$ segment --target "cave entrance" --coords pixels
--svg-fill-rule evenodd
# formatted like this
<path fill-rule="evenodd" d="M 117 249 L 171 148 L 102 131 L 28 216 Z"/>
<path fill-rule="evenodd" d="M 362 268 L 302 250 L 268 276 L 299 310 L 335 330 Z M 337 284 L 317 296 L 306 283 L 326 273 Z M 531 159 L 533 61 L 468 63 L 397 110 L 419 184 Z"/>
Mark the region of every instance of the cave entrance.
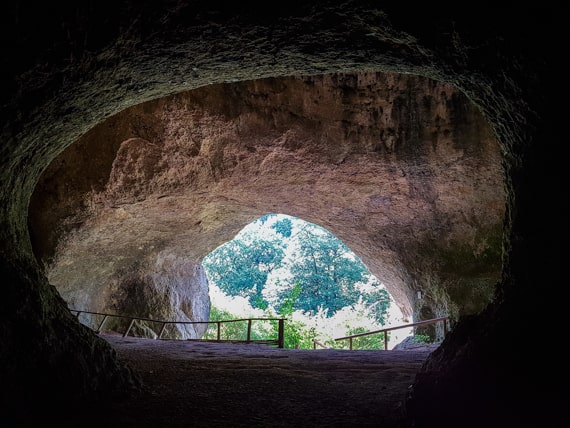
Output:
<path fill-rule="evenodd" d="M 332 230 L 384 284 L 407 321 L 419 321 L 425 313 L 456 318 L 482 310 L 491 300 L 501 273 L 502 232 L 505 202 L 500 150 L 493 133 L 480 111 L 457 88 L 419 76 L 374 72 L 272 78 L 212 85 L 133 106 L 99 124 L 60 154 L 43 173 L 32 196 L 29 208 L 30 233 L 35 254 L 45 267 L 48 279 L 75 308 L 100 312 L 122 310 L 141 316 L 208 320 L 209 301 L 202 259 L 264 213 L 285 213 Z"/>
<path fill-rule="evenodd" d="M 282 214 L 268 214 L 247 225 L 230 241 L 217 248 L 205 257 L 202 262 L 209 280 L 211 307 L 210 319 L 214 321 L 258 317 L 282 317 L 290 320 L 285 329 L 285 346 L 290 348 L 313 349 L 313 339 L 332 348 L 339 348 L 336 338 L 403 324 L 403 315 L 383 284 L 372 274 L 364 264 L 345 244 L 326 229 L 298 218 Z M 384 336 L 376 335 L 363 340 L 359 349 L 382 349 L 384 345 Z M 389 349 L 411 334 L 411 328 L 393 331 L 388 343 Z M 257 335 L 261 337 L 266 331 L 260 331 Z"/>

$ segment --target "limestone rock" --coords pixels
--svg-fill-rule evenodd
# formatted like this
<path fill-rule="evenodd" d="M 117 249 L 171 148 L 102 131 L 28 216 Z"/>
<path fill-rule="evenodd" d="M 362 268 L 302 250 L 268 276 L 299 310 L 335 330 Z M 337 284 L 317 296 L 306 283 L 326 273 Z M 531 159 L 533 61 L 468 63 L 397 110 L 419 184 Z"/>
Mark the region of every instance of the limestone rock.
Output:
<path fill-rule="evenodd" d="M 154 279 L 161 254 L 174 255 L 199 269 L 200 260 L 217 246 L 229 240 L 247 223 L 265 214 L 275 212 L 296 216 L 327 228 L 347 244 L 388 288 L 406 317 L 418 319 L 446 315 L 454 317 L 479 311 L 491 300 L 494 286 L 500 275 L 502 225 L 504 212 L 503 178 L 498 145 L 483 116 L 458 89 L 426 78 L 388 73 L 339 73 L 330 75 L 264 79 L 210 86 L 135 106 L 97 126 L 59 156 L 45 172 L 32 199 L 31 224 L 38 256 L 48 261 L 48 277 L 66 299 L 84 309 L 119 310 L 133 315 L 174 316 L 184 313 L 195 320 L 207 320 L 207 305 L 200 303 L 206 300 L 207 286 L 203 275 L 186 275 L 184 279 L 193 292 L 182 292 L 184 299 L 175 299 L 183 277 L 163 266 L 161 281 Z"/>

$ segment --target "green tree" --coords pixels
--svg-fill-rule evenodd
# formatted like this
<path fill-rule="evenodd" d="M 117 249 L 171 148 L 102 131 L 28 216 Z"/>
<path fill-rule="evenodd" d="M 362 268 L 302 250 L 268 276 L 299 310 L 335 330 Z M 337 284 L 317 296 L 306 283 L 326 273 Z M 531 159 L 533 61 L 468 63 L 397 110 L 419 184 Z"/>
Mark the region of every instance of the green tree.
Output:
<path fill-rule="evenodd" d="M 204 259 L 203 264 L 210 280 L 228 295 L 247 298 L 252 307 L 264 310 L 271 307 L 281 312 L 281 307 L 293 293 L 298 291 L 299 295 L 294 300 L 292 310 L 301 310 L 313 316 L 322 308 L 329 317 L 345 307 L 358 305 L 367 309 L 378 322 L 383 323 L 390 304 L 389 294 L 370 273 L 361 260 L 353 254 L 345 244 L 329 232 L 313 224 L 285 216 L 280 218 L 273 214 L 267 214 L 245 228 L 231 241 L 217 248 Z M 270 294 L 264 293 L 269 275 L 278 269 L 283 274 Z M 256 232 L 260 226 L 264 228 L 263 235 Z M 300 291 L 294 289 L 295 284 L 299 284 Z M 284 286 L 288 282 L 292 285 Z"/>
<path fill-rule="evenodd" d="M 371 306 L 375 317 L 379 320 L 383 320 L 389 305 L 389 296 L 375 279 L 371 292 L 362 292 L 358 285 L 370 282 L 373 277 L 360 259 L 355 256 L 345 244 L 329 232 L 316 226 L 306 224 L 299 233 L 299 246 L 290 263 L 290 271 L 295 279 L 302 285 L 302 290 L 295 308 L 314 314 L 321 308 L 328 309 L 327 316 L 332 316 L 336 312 L 344 307 L 349 306 L 361 301 Z"/>
<path fill-rule="evenodd" d="M 215 283 L 222 291 L 231 296 L 241 296 L 247 298 L 252 306 L 263 309 L 267 304 L 262 293 L 269 274 L 272 270 L 279 266 L 283 258 L 283 246 L 274 241 L 253 237 L 247 240 L 241 239 L 235 239 L 217 248 L 204 259 L 202 263 L 208 273 L 209 279 Z"/>
<path fill-rule="evenodd" d="M 314 328 L 308 328 L 303 322 L 293 320 L 293 314 L 299 298 L 302 292 L 301 285 L 297 282 L 285 297 L 276 314 L 269 309 L 267 310 L 268 316 L 274 317 L 276 316 L 287 319 L 284 326 L 284 347 L 290 349 L 298 348 L 301 349 L 309 349 L 313 346 L 311 339 L 316 336 L 316 332 Z M 273 321 L 275 328 L 277 327 L 277 321 Z"/>
<path fill-rule="evenodd" d="M 235 322 L 221 323 L 220 328 L 220 339 L 225 340 L 247 340 L 247 321 L 241 322 L 237 321 Z M 239 319 L 237 316 L 225 310 L 212 306 L 210 310 L 210 321 L 220 321 L 235 320 Z M 217 324 L 209 324 L 206 332 L 203 337 L 205 339 L 217 339 Z"/>
<path fill-rule="evenodd" d="M 210 316 L 209 321 L 211 321 L 205 334 L 203 335 L 203 339 L 217 339 L 218 325 L 213 321 L 232 321 L 230 322 L 222 322 L 220 325 L 220 340 L 239 340 L 243 341 L 247 340 L 248 318 L 258 318 L 258 315 L 251 314 L 244 316 L 237 316 L 229 311 L 220 309 L 212 305 L 210 312 Z M 253 321 L 250 333 L 250 340 L 258 340 L 277 339 L 278 332 L 277 329 L 277 324 L 273 325 L 272 321 L 255 319 Z"/>
<path fill-rule="evenodd" d="M 371 282 L 371 287 L 369 287 L 369 291 L 363 291 L 359 298 L 362 303 L 365 307 L 365 312 L 371 317 L 383 325 L 387 316 L 387 313 L 390 306 L 390 297 L 388 293 L 374 277 Z"/>
<path fill-rule="evenodd" d="M 375 334 L 367 335 L 353 338 L 353 349 L 358 350 L 373 350 L 384 349 L 384 335 L 387 333 L 377 333 Z M 369 331 L 369 330 L 363 327 L 349 328 L 351 326 L 347 326 L 348 330 L 346 336 L 362 333 Z M 341 347 L 348 349 L 349 347 L 349 340 L 341 341 Z"/>
<path fill-rule="evenodd" d="M 290 238 L 292 234 L 293 225 L 291 220 L 287 217 L 285 217 L 275 222 L 271 227 L 284 238 Z"/>

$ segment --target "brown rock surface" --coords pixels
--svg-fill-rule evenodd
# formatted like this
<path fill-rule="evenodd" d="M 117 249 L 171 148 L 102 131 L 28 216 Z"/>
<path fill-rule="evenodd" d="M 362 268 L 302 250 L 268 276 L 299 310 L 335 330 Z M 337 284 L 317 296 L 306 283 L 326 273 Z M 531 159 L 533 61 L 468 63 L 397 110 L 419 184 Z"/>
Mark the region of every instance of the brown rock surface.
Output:
<path fill-rule="evenodd" d="M 178 427 L 199 426 L 224 427 L 377 427 L 396 428 L 406 426 L 405 399 L 415 375 L 427 358 L 431 350 L 371 351 L 325 350 L 291 350 L 251 344 L 222 344 L 173 340 L 160 340 L 104 335 L 105 339 L 117 350 L 118 356 L 139 374 L 144 385 L 142 392 L 123 400 L 100 403 L 87 422 L 90 427 L 100 426 L 155 427 L 159 426 Z"/>
<path fill-rule="evenodd" d="M 475 313 L 488 303 L 500 274 L 500 245 L 504 208 L 499 148 L 485 119 L 463 94 L 452 87 L 425 78 L 387 73 L 359 73 L 257 80 L 206 87 L 130 108 L 91 130 L 52 163 L 37 186 L 30 209 L 31 227 L 39 255 L 49 260 L 47 276 L 73 308 L 85 310 L 127 313 L 154 318 L 184 314 L 195 320 L 208 319 L 207 286 L 202 274 L 178 275 L 179 281 L 169 280 L 164 258 L 175 258 L 201 273 L 200 259 L 230 238 L 249 222 L 269 212 L 293 215 L 327 228 L 347 244 L 385 284 L 406 316 L 412 318 Z M 185 298 L 161 299 L 160 293 L 168 293 Z M 167 306 L 155 306 L 158 299 Z"/>

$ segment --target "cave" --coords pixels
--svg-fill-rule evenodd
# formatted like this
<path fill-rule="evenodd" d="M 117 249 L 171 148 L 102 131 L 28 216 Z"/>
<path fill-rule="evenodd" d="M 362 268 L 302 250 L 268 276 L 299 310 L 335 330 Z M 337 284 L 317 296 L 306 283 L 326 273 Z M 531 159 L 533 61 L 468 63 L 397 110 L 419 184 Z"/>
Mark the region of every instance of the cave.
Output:
<path fill-rule="evenodd" d="M 6 45 L 2 84 L 1 257 L 2 295 L 0 317 L 2 409 L 25 412 L 38 407 L 69 406 L 127 392 L 138 383 L 130 369 L 119 362 L 110 345 L 78 322 L 45 270 L 61 236 L 78 237 L 91 226 L 110 227 L 98 247 L 103 258 L 106 240 L 123 220 L 137 217 L 134 206 L 149 214 L 152 200 L 157 213 L 150 223 L 155 225 L 165 218 L 166 207 L 184 203 L 205 208 L 186 217 L 193 245 L 184 248 L 184 259 L 176 250 L 161 253 L 176 237 L 126 249 L 162 261 L 159 270 L 168 265 L 200 276 L 199 260 L 254 218 L 275 210 L 321 223 L 348 244 L 375 273 L 384 274 L 394 295 L 412 320 L 451 311 L 456 323 L 439 348 L 429 356 L 410 388 L 406 409 L 409 427 L 478 426 L 559 426 L 563 407 L 560 354 L 549 350 L 554 330 L 542 327 L 537 294 L 548 297 L 548 323 L 564 312 L 558 290 L 561 274 L 563 213 L 557 206 L 564 169 L 556 146 L 562 138 L 552 97 L 552 52 L 559 41 L 554 11 L 546 5 L 503 7 L 421 5 L 412 12 L 407 5 L 376 6 L 374 2 L 292 2 L 267 10 L 249 2 L 228 6 L 220 2 L 102 2 L 72 5 L 47 5 L 34 1 L 11 3 L 3 30 Z M 445 128 L 431 140 L 422 135 L 424 162 L 376 175 L 375 158 L 402 155 L 410 149 L 401 133 L 378 135 L 382 109 L 355 108 L 352 117 L 336 116 L 331 99 L 317 109 L 301 86 L 342 101 L 343 110 L 371 98 L 370 93 L 359 94 L 358 89 L 386 79 L 407 91 L 420 80 L 426 90 L 437 89 L 417 111 L 432 111 L 429 105 L 445 87 L 445 102 L 456 126 L 451 133 L 470 136 L 470 146 L 445 148 Z M 424 229 L 386 228 L 379 223 L 384 208 L 397 198 L 382 193 L 382 183 L 411 174 L 417 178 L 456 161 L 430 158 L 439 148 L 449 156 L 467 153 L 482 160 L 470 169 L 467 195 L 478 195 L 470 205 L 478 234 L 465 238 L 469 231 L 461 222 L 416 220 Z M 182 115 L 186 96 L 218 113 L 195 119 L 211 125 L 222 115 L 226 132 L 184 148 L 186 156 L 209 161 L 209 174 L 160 168 L 163 152 L 155 150 L 157 141 L 168 131 L 164 125 L 148 126 L 157 106 Z M 446 256 L 439 272 L 456 273 L 442 295 L 432 281 L 421 281 L 435 251 Z M 295 189 L 312 200 L 292 203 L 285 194 L 252 185 L 264 164 L 274 173 L 267 183 L 272 189 Z M 69 254 L 91 266 L 87 251 L 79 252 L 82 239 L 67 239 Z M 400 104 L 400 120 L 436 123 L 428 113 L 415 116 Z M 342 143 L 325 151 L 314 136 L 327 134 Z M 353 184 L 333 193 L 334 183 L 357 171 Z M 122 271 L 128 280 L 149 274 L 127 264 Z M 247 145 L 247 132 L 263 138 L 265 150 Z M 322 182 L 310 173 L 326 162 L 338 175 L 321 171 Z M 441 180 L 440 187 L 430 188 L 433 202 L 452 181 Z M 465 214 L 459 197 L 447 203 L 458 216 Z M 285 100 L 287 118 L 270 108 Z M 183 180 L 193 188 L 192 200 L 181 193 Z M 259 120 L 264 111 L 274 120 L 269 128 Z M 481 255 L 472 265 L 464 262 L 466 253 Z M 326 119 L 339 121 L 343 126 L 322 126 Z M 171 181 L 168 171 L 188 174 Z M 112 169 L 123 158 L 126 170 Z M 226 184 L 210 193 L 210 183 Z M 467 124 L 484 131 L 474 136 Z M 312 217 L 311 204 L 323 205 Z M 315 197 L 316 183 L 326 190 Z M 483 142 L 490 150 L 472 150 Z M 262 188 L 265 199 L 252 198 Z M 397 111 L 398 101 L 392 98 L 390 108 Z M 109 223 L 92 223 L 96 215 Z M 425 187 L 416 189 L 419 195 L 429 194 Z M 234 200 L 230 190 L 241 192 Z"/>
<path fill-rule="evenodd" d="M 500 279 L 502 230 L 505 200 L 499 147 L 485 118 L 469 99 L 452 86 L 416 76 L 390 73 L 338 73 L 334 74 L 264 79 L 211 85 L 133 106 L 97 125 L 59 155 L 42 174 L 31 199 L 28 218 L 35 257 L 45 265 L 48 278 L 73 310 L 128 314 L 154 319 L 208 321 L 207 287 L 200 261 L 254 218 L 276 210 L 324 223 L 353 248 L 375 276 L 380 277 L 408 322 L 448 316 L 453 320 L 482 310 L 492 299 L 495 283 Z M 183 333 L 184 337 L 198 338 L 199 331 Z"/>

